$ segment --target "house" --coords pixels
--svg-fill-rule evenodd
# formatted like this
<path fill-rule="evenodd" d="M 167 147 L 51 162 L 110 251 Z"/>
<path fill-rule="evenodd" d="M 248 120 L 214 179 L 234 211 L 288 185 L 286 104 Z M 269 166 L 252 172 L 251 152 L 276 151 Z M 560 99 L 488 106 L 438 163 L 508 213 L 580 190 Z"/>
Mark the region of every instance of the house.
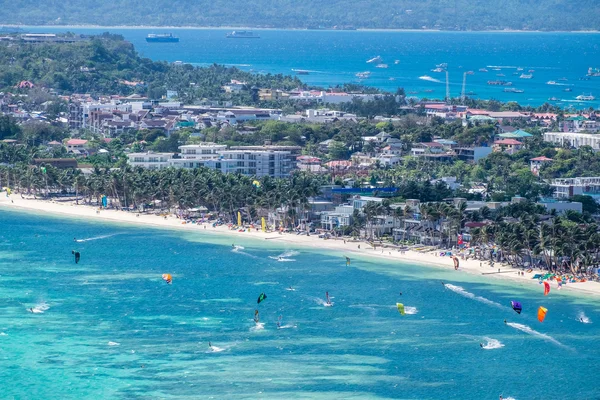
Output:
<path fill-rule="evenodd" d="M 238 93 L 242 91 L 247 84 L 247 83 L 232 79 L 229 84 L 227 84 L 223 86 L 222 87 L 226 93 Z"/>
<path fill-rule="evenodd" d="M 296 158 L 297 162 L 298 169 L 302 171 L 307 171 L 315 173 L 325 172 L 327 170 L 321 166 L 322 160 L 319 158 L 307 155 L 303 155 Z"/>
<path fill-rule="evenodd" d="M 497 135 L 496 136 L 496 140 L 509 139 L 521 140 L 525 140 L 533 136 L 529 133 L 525 131 L 518 129 L 517 130 L 510 132 L 501 133 Z"/>
<path fill-rule="evenodd" d="M 493 148 L 493 152 L 504 152 L 511 155 L 517 152 L 522 149 L 523 144 L 517 140 L 513 139 L 501 139 L 503 140 L 498 140 L 494 142 Z"/>
<path fill-rule="evenodd" d="M 66 142 L 67 151 L 70 152 L 78 154 L 87 153 L 88 142 L 87 140 L 79 139 L 71 139 Z"/>
<path fill-rule="evenodd" d="M 476 146 L 474 147 L 455 147 L 454 150 L 457 158 L 466 162 L 475 163 L 479 160 L 486 157 L 492 153 L 492 147 L 484 147 Z"/>
<path fill-rule="evenodd" d="M 530 169 L 533 174 L 537 176 L 539 176 L 539 172 L 542 166 L 553 161 L 553 159 L 548 158 L 544 156 L 534 158 L 530 159 Z"/>

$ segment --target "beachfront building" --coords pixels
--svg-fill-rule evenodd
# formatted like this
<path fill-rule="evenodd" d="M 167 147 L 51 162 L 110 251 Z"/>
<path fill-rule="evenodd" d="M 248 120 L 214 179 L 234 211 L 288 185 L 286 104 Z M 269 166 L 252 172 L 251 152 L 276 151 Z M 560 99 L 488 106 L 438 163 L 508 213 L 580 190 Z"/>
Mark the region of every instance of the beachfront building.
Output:
<path fill-rule="evenodd" d="M 574 148 L 578 148 L 582 146 L 589 146 L 596 150 L 600 150 L 600 135 L 587 133 L 563 132 L 545 132 L 543 135 L 545 142 L 553 143 L 561 147 L 565 147 L 566 146 Z"/>
<path fill-rule="evenodd" d="M 128 154 L 128 160 L 129 164 L 133 167 L 140 167 L 148 169 L 161 169 L 166 168 L 170 166 L 170 161 L 173 156 L 173 153 L 161 153 L 147 152 L 143 153 L 141 152 L 139 153 L 132 153 Z"/>
<path fill-rule="evenodd" d="M 595 202 L 600 202 L 600 177 L 577 177 L 573 178 L 562 178 L 554 179 L 550 184 L 554 190 L 553 197 L 559 199 L 568 199 L 575 195 L 589 195 L 597 201 Z"/>
<path fill-rule="evenodd" d="M 157 169 L 170 167 L 190 169 L 204 167 L 218 170 L 223 173 L 238 173 L 251 176 L 268 176 L 276 178 L 288 177 L 296 167 L 296 156 L 295 152 L 296 146 L 239 146 L 228 149 L 227 146 L 209 143 L 194 145 L 186 145 L 178 147 L 181 153 L 176 157 L 171 153 L 133 153 L 128 155 L 129 163 L 133 166 L 138 166 L 146 168 Z"/>

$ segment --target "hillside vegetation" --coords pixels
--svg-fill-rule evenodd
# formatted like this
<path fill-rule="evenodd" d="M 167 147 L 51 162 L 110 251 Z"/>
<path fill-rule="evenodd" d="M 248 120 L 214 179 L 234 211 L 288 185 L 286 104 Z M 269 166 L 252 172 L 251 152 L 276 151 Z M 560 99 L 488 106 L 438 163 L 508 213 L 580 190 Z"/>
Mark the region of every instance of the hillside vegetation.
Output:
<path fill-rule="evenodd" d="M 248 26 L 252 27 L 327 28 L 389 28 L 420 29 L 425 28 L 463 30 L 510 29 L 543 30 L 597 30 L 600 26 L 600 9 L 596 0 L 497 0 L 493 2 L 482 0 L 345 0 L 331 0 L 326 2 L 317 0 L 294 1 L 290 0 L 255 0 L 251 2 L 240 0 L 185 0 L 175 1 L 153 0 L 115 0 L 102 2 L 87 0 L 48 0 L 43 4 L 26 0 L 13 0 L 2 5 L 3 10 L 0 23 L 25 25 L 54 24 L 140 25 L 187 26 Z"/>

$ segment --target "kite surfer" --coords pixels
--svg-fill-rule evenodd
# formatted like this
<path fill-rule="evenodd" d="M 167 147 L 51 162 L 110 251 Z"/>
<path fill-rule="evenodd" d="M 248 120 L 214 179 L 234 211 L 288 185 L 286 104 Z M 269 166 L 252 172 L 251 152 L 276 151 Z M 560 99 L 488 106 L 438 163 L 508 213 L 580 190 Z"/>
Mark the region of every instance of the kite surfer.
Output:
<path fill-rule="evenodd" d="M 328 292 L 326 292 L 326 304 L 329 306 L 333 305 L 332 304 L 330 300 Z"/>
<path fill-rule="evenodd" d="M 277 328 L 279 329 L 281 328 L 281 324 L 282 316 L 281 314 L 278 318 L 277 324 Z"/>
<path fill-rule="evenodd" d="M 211 350 L 214 350 L 210 341 L 209 340 L 209 344 L 208 345 Z"/>
<path fill-rule="evenodd" d="M 255 310 L 254 321 L 257 325 L 259 322 L 259 311 L 257 310 Z"/>
<path fill-rule="evenodd" d="M 483 348 L 483 343 L 480 343 L 480 347 Z"/>
<path fill-rule="evenodd" d="M 34 312 L 33 308 L 31 308 L 28 310 L 32 313 L 34 313 Z"/>
<path fill-rule="evenodd" d="M 507 324 L 506 318 L 505 320 L 504 318 L 504 323 Z"/>

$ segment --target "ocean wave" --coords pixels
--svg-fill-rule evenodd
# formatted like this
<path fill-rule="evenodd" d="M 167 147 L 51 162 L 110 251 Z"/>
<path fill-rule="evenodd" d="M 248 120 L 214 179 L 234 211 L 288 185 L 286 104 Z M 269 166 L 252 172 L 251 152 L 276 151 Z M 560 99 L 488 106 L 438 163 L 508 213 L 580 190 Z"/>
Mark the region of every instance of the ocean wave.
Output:
<path fill-rule="evenodd" d="M 474 294 L 467 291 L 462 287 L 450 284 L 444 284 L 445 287 L 451 290 L 456 293 L 468 298 L 478 301 L 482 303 L 494 306 L 500 308 L 505 308 L 501 304 L 480 296 Z"/>
<path fill-rule="evenodd" d="M 516 329 L 531 335 L 541 338 L 545 340 L 553 343 L 560 346 L 565 347 L 562 343 L 550 336 L 546 334 L 536 331 L 530 327 L 522 324 L 508 322 L 507 325 L 512 327 Z"/>
<path fill-rule="evenodd" d="M 120 346 L 120 343 L 111 341 L 110 341 L 106 344 L 109 346 Z"/>
<path fill-rule="evenodd" d="M 491 338 L 485 337 L 483 338 L 488 342 L 482 346 L 483 349 L 488 350 L 492 349 L 496 349 L 504 347 L 504 343 L 503 345 L 499 340 Z"/>

